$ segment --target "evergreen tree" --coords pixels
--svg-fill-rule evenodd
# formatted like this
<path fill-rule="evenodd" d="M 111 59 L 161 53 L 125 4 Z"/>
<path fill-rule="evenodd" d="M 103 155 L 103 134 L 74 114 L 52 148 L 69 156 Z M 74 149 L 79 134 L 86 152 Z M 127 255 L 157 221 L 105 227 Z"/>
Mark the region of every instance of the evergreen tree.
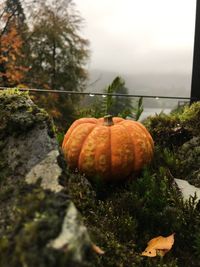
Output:
<path fill-rule="evenodd" d="M 106 103 L 106 113 L 115 116 L 121 115 L 123 117 L 127 116 L 126 115 L 131 113 L 132 107 L 132 102 L 131 98 L 120 96 L 107 96 L 106 100 L 104 102 L 104 106 Z M 115 94 L 121 94 L 128 95 L 128 90 L 125 86 L 125 84 L 124 80 L 119 77 L 116 77 L 110 85 L 106 88 L 105 92 L 110 94 L 114 93 Z"/>

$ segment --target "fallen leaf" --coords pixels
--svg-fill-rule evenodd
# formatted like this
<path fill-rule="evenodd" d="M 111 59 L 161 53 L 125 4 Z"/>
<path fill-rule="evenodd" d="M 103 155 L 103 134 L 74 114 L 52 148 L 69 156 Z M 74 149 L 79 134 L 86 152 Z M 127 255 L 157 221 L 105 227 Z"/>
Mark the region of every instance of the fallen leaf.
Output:
<path fill-rule="evenodd" d="M 152 239 L 148 242 L 148 246 L 146 247 L 145 251 L 142 252 L 142 256 L 152 257 L 159 256 L 163 257 L 172 247 L 174 243 L 174 233 L 167 237 L 159 236 Z"/>
<path fill-rule="evenodd" d="M 93 243 L 92 246 L 93 251 L 100 255 L 103 255 L 105 252 L 99 247 Z"/>

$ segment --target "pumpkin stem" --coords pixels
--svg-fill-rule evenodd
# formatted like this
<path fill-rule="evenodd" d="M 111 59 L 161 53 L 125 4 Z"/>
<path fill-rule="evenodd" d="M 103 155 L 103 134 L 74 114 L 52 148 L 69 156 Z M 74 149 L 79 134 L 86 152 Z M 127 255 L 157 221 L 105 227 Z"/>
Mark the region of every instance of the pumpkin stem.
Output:
<path fill-rule="evenodd" d="M 104 125 L 106 126 L 110 126 L 114 125 L 113 118 L 112 120 L 112 115 L 107 115 L 105 116 L 104 117 Z"/>

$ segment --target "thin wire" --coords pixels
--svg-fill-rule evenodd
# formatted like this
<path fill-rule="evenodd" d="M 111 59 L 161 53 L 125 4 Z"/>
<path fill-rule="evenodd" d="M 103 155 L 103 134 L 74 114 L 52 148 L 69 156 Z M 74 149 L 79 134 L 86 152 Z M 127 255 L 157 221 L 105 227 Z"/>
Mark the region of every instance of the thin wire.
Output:
<path fill-rule="evenodd" d="M 149 95 L 140 95 L 128 94 L 124 94 L 116 93 L 118 94 L 109 93 L 91 92 L 79 92 L 75 91 L 57 90 L 51 90 L 40 88 L 17 88 L 18 90 L 23 91 L 37 92 L 56 93 L 63 93 L 71 95 L 87 95 L 91 96 L 100 95 L 105 97 L 106 96 L 131 97 L 142 97 L 147 98 L 166 99 L 178 99 L 189 100 L 192 98 L 188 97 L 172 96 L 167 96 L 153 95 L 155 96 Z M 11 89 L 15 89 L 16 87 L 15 88 L 5 87 L 0 87 L 0 90 Z"/>

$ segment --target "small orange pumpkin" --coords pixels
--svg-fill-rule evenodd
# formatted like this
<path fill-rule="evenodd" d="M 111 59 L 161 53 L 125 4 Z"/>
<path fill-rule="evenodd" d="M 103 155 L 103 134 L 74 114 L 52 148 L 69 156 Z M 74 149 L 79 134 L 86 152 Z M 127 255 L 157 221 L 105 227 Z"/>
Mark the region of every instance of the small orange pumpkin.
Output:
<path fill-rule="evenodd" d="M 93 118 L 82 118 L 75 121 L 68 130 L 64 138 L 62 146 L 65 158 L 70 168 L 77 169 L 89 177 L 99 177 L 105 181 L 121 180 L 127 177 L 132 173 L 140 170 L 143 166 L 151 161 L 153 154 L 154 144 L 151 136 L 145 127 L 141 123 L 131 120 L 127 120 L 117 117 L 111 118 L 113 117 L 109 115 L 99 119 Z"/>

